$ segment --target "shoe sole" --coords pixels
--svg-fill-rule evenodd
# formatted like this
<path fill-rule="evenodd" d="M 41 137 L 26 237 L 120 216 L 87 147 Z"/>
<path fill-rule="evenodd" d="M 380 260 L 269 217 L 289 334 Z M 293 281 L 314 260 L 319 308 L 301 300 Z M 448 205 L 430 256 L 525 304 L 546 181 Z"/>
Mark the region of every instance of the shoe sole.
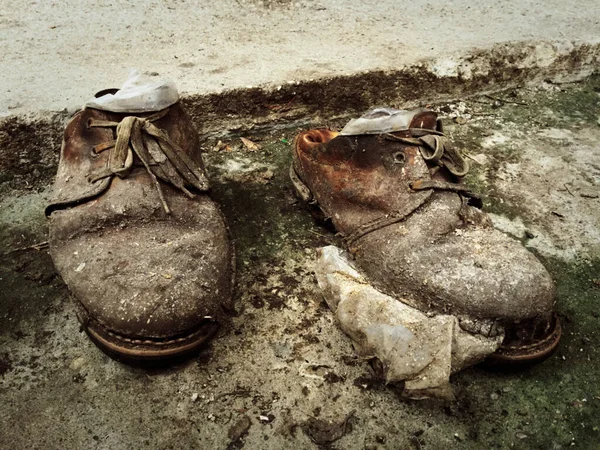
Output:
<path fill-rule="evenodd" d="M 171 364 L 187 358 L 201 349 L 215 335 L 219 328 L 218 323 L 208 319 L 198 325 L 196 329 L 192 332 L 168 339 L 161 340 L 155 339 L 132 338 L 121 335 L 112 331 L 89 316 L 82 304 L 76 298 L 71 297 L 75 304 L 77 316 L 83 329 L 94 344 L 107 355 L 123 363 L 132 365 L 153 366 L 159 366 Z"/>
<path fill-rule="evenodd" d="M 562 329 L 560 321 L 555 313 L 551 320 L 551 329 L 545 337 L 532 344 L 520 346 L 505 346 L 501 345 L 497 351 L 491 355 L 485 360 L 484 365 L 491 368 L 504 369 L 515 369 L 528 367 L 542 362 L 550 357 L 556 350 L 562 335 Z"/>
<path fill-rule="evenodd" d="M 214 335 L 218 328 L 217 324 L 204 328 L 194 333 L 171 340 L 161 341 L 144 340 L 124 338 L 97 326 L 87 325 L 85 331 L 94 344 L 109 356 L 121 362 L 133 365 L 154 365 L 171 364 L 176 360 L 185 359 L 201 349 Z"/>

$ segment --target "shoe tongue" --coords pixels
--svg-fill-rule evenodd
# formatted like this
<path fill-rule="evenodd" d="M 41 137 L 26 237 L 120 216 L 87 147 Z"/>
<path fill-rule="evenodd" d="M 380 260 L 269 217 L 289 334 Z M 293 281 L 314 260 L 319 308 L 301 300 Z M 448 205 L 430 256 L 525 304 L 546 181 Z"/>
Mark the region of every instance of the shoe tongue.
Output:
<path fill-rule="evenodd" d="M 412 110 L 400 110 L 389 108 L 376 108 L 369 111 L 359 118 L 349 121 L 340 134 L 343 135 L 360 135 L 379 134 L 392 132 L 403 131 L 414 127 L 435 129 L 437 116 L 433 111 L 428 111 L 421 108 Z"/>

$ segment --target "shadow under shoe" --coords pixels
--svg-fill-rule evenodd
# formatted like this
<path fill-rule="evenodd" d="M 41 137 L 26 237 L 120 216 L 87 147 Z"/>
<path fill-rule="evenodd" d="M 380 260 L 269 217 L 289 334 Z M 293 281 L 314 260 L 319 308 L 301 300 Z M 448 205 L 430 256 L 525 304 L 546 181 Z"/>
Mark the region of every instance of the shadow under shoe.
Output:
<path fill-rule="evenodd" d="M 526 352 L 528 361 L 542 361 L 556 348 L 560 336 L 552 318 L 555 289 L 549 274 L 537 258 L 516 240 L 493 228 L 488 216 L 473 206 L 474 199 L 460 180 L 468 168 L 444 136 L 436 115 L 432 111 L 416 110 L 407 113 L 408 129 L 396 132 L 365 135 L 338 135 L 328 130 L 311 130 L 300 134 L 296 140 L 293 153 L 292 180 L 296 190 L 305 192 L 300 196 L 317 204 L 346 240 L 347 249 L 372 284 L 386 294 L 402 300 L 424 312 L 454 314 L 469 331 L 487 333 L 491 323 L 497 323 L 506 328 L 506 341 L 499 351 L 503 363 L 520 362 Z M 536 331 L 530 329 L 533 323 L 547 324 Z"/>

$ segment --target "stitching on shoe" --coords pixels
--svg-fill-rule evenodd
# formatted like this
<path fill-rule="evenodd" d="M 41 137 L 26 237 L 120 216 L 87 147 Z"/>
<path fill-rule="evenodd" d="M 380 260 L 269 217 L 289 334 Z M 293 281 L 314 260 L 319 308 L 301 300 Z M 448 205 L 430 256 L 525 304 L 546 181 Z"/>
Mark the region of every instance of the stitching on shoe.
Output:
<path fill-rule="evenodd" d="M 346 237 L 345 240 L 347 247 L 351 247 L 357 240 L 375 231 L 405 220 L 418 210 L 421 209 L 430 202 L 433 193 L 433 189 L 420 191 L 423 192 L 429 192 L 422 202 L 412 205 L 405 205 L 405 209 L 400 209 L 373 220 L 362 225 Z"/>
<path fill-rule="evenodd" d="M 513 346 L 501 346 L 499 350 L 527 350 L 536 348 L 541 347 L 549 342 L 553 341 L 555 337 L 556 333 L 551 333 L 543 339 L 532 344 L 525 346 L 511 345 Z"/>
<path fill-rule="evenodd" d="M 183 342 L 203 334 L 206 334 L 206 328 L 201 325 L 200 329 L 192 333 L 182 337 L 174 339 L 168 339 L 162 340 L 158 339 L 154 340 L 150 339 L 135 339 L 126 337 L 110 330 L 96 320 L 92 319 L 89 321 L 98 325 L 102 332 L 120 341 L 137 345 L 141 344 L 157 346 L 165 346 Z"/>
<path fill-rule="evenodd" d="M 524 346 L 515 345 L 507 346 L 500 346 L 499 350 L 519 350 L 524 351 L 537 348 L 542 347 L 547 344 L 554 341 L 556 338 L 557 334 L 560 334 L 560 324 L 557 322 L 552 332 L 542 339 L 538 341 L 528 345 Z"/>

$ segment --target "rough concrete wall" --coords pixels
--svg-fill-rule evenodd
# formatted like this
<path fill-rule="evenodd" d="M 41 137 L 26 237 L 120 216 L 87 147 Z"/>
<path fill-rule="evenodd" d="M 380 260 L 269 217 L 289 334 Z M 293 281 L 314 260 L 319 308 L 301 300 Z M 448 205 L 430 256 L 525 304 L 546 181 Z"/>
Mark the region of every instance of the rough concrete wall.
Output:
<path fill-rule="evenodd" d="M 562 82 L 582 79 L 598 69 L 600 58 L 600 43 L 543 43 L 522 42 L 496 45 L 490 49 L 423 61 L 412 66 L 389 71 L 377 71 L 345 76 L 326 77 L 315 80 L 283 85 L 231 90 L 219 93 L 200 93 L 184 96 L 182 100 L 201 135 L 217 136 L 264 128 L 326 120 L 362 111 L 375 105 L 389 105 L 401 108 L 406 106 L 424 105 L 433 101 L 457 99 L 484 92 L 491 92 L 511 87 L 538 83 L 544 80 Z M 47 184 L 56 166 L 62 130 L 72 111 L 67 110 L 57 113 L 43 112 L 0 119 L 0 185 L 9 183 L 16 188 L 23 188 L 36 183 Z"/>

